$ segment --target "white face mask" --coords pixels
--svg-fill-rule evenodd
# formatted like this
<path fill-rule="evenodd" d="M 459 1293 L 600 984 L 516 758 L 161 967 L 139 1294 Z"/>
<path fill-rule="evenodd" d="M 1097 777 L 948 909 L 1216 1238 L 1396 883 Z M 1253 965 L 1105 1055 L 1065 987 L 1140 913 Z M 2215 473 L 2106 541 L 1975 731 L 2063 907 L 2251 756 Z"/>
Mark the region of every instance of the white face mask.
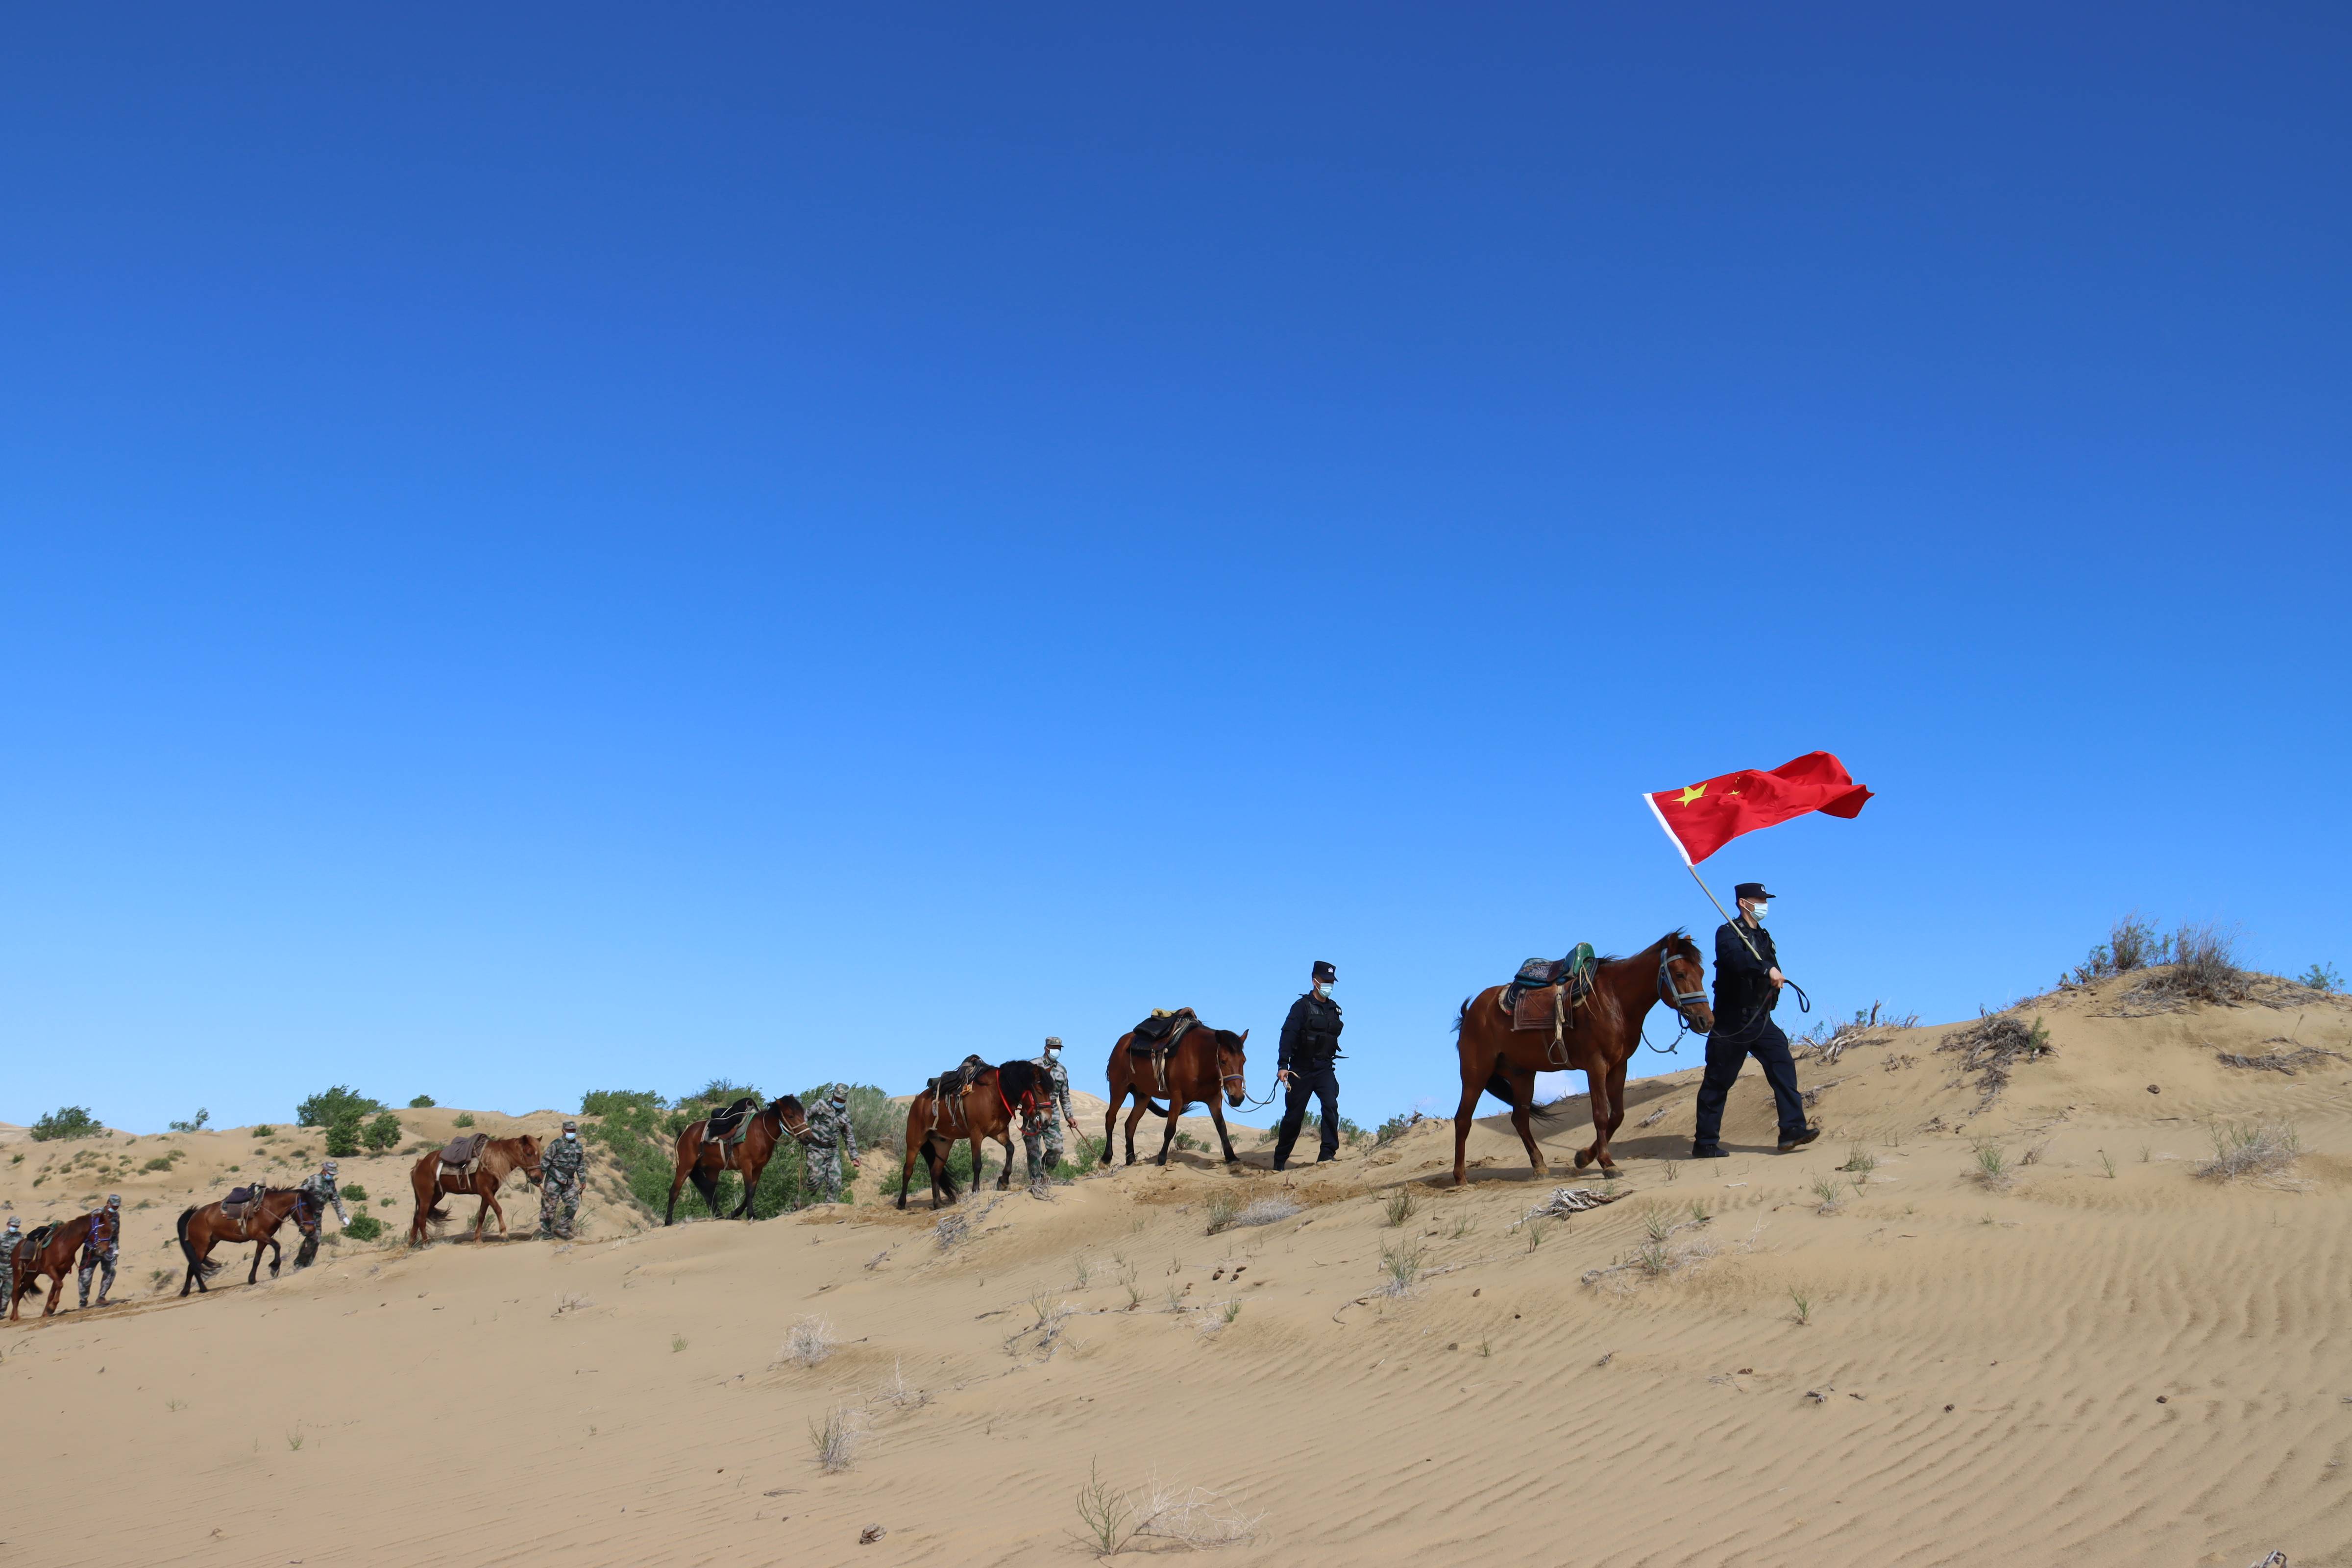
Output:
<path fill-rule="evenodd" d="M 1751 918 L 1760 924 L 1766 918 L 1769 905 L 1765 902 L 1757 902 L 1748 906 Z"/>
<path fill-rule="evenodd" d="M 565 1131 L 562 1137 L 567 1141 L 576 1141 L 578 1135 L 573 1131 Z"/>

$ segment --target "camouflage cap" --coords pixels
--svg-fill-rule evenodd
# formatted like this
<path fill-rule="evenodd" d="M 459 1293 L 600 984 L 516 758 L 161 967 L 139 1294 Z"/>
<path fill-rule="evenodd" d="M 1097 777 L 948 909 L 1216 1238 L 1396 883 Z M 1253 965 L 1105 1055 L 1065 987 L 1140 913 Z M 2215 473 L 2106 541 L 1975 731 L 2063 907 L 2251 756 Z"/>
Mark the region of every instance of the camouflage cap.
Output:
<path fill-rule="evenodd" d="M 21 1219 L 12 1215 L 7 1221 L 5 1228 L 11 1231 L 21 1229 Z"/>
<path fill-rule="evenodd" d="M 828 1095 L 831 1100 L 845 1101 L 849 1087 L 844 1082 L 836 1081 L 830 1085 Z"/>
<path fill-rule="evenodd" d="M 1045 1048 L 1051 1050 L 1057 1050 L 1063 1048 L 1063 1042 L 1060 1037 L 1049 1036 L 1045 1038 Z"/>
<path fill-rule="evenodd" d="M 107 1206 L 110 1208 L 119 1208 L 121 1200 L 119 1194 L 110 1194 L 107 1200 Z"/>
<path fill-rule="evenodd" d="M 565 1121 L 562 1124 L 562 1131 L 573 1131 L 577 1130 L 577 1122 L 572 1121 Z"/>

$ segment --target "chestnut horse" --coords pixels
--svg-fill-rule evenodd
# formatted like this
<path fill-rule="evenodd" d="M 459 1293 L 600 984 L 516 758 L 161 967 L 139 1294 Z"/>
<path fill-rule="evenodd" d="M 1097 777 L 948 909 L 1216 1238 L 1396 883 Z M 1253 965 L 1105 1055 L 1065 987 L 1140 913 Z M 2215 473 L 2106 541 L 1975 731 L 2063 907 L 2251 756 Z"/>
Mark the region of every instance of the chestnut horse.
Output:
<path fill-rule="evenodd" d="M 322 1215 L 299 1188 L 266 1188 L 240 1219 L 229 1217 L 220 1201 L 187 1208 L 176 1223 L 179 1243 L 188 1264 L 180 1297 L 187 1295 L 191 1287 L 208 1294 L 204 1279 L 210 1252 L 217 1244 L 252 1242 L 257 1244 L 247 1284 L 256 1284 L 264 1249 L 269 1251 L 272 1278 L 278 1276 L 282 1253 L 274 1235 L 289 1216 L 308 1241 L 316 1240 Z"/>
<path fill-rule="evenodd" d="M 1015 1114 L 1030 1119 L 1037 1114 L 1046 1089 L 1034 1061 L 1018 1060 L 978 1070 L 960 1098 L 951 1095 L 940 1105 L 931 1087 L 918 1094 L 908 1107 L 901 1187 L 896 1207 L 906 1209 L 914 1163 L 919 1152 L 929 1173 L 933 1209 L 958 1200 L 958 1189 L 947 1159 L 957 1141 L 969 1139 L 971 1152 L 971 1183 L 976 1190 L 984 1176 L 983 1139 L 993 1139 L 1003 1146 L 1004 1164 L 996 1187 L 1007 1191 L 1013 1164 L 1012 1134 Z"/>
<path fill-rule="evenodd" d="M 30 1235 L 18 1252 L 7 1316 L 12 1321 L 20 1320 L 20 1300 L 37 1292 L 36 1278 L 43 1273 L 51 1276 L 52 1282 L 42 1315 L 45 1319 L 58 1311 L 64 1284 L 74 1265 L 75 1256 L 85 1245 L 91 1220 L 88 1214 L 57 1224 L 37 1252 L 32 1250 Z"/>
<path fill-rule="evenodd" d="M 1499 1002 L 1506 986 L 1488 987 L 1464 1003 L 1456 1026 L 1463 1094 L 1455 1118 L 1454 1184 L 1465 1183 L 1467 1136 L 1482 1093 L 1491 1093 L 1512 1108 L 1513 1122 L 1529 1154 L 1534 1175 L 1546 1175 L 1549 1167 L 1530 1129 L 1530 1114 L 1549 1118 L 1557 1112 L 1534 1106 L 1534 1076 L 1547 1070 L 1580 1070 L 1586 1074 L 1596 1139 L 1574 1156 L 1578 1171 L 1597 1161 L 1603 1173 L 1617 1174 L 1608 1144 L 1623 1118 L 1623 1091 L 1628 1063 L 1641 1043 L 1643 1023 L 1654 1004 L 1664 1001 L 1696 1033 L 1711 1032 L 1714 1019 L 1705 995 L 1705 967 L 1698 947 L 1686 932 L 1677 929 L 1632 957 L 1604 957 L 1597 963 L 1589 1001 L 1574 1011 L 1575 1025 L 1561 1034 L 1567 1061 L 1551 1060 L 1554 1035 L 1548 1029 L 1516 1031 Z"/>
<path fill-rule="evenodd" d="M 706 1139 L 709 1117 L 690 1123 L 679 1133 L 676 1148 L 676 1168 L 664 1225 L 673 1224 L 678 1194 L 689 1176 L 715 1218 L 718 1178 L 723 1172 L 733 1170 L 743 1178 L 743 1200 L 730 1217 L 751 1220 L 753 1196 L 762 1173 L 784 1135 L 805 1146 L 812 1136 L 800 1101 L 788 1094 L 752 1114 L 740 1142 L 715 1142 Z"/>
<path fill-rule="evenodd" d="M 1237 1034 L 1198 1023 L 1185 1032 L 1167 1058 L 1167 1107 L 1159 1105 L 1150 1057 L 1136 1058 L 1129 1049 L 1132 1034 L 1123 1035 L 1114 1046 L 1107 1069 L 1109 1090 L 1103 1163 L 1111 1164 L 1112 1139 L 1121 1104 L 1131 1091 L 1137 1101 L 1125 1124 L 1126 1163 L 1137 1163 L 1134 1132 L 1147 1108 L 1166 1119 L 1158 1163 L 1165 1167 L 1176 1135 L 1179 1116 L 1190 1104 L 1206 1102 L 1228 1165 L 1239 1163 L 1224 1122 L 1219 1099 L 1238 1109 L 1246 1099 L 1244 1046 L 1248 1030 Z"/>
<path fill-rule="evenodd" d="M 412 1168 L 412 1184 L 416 1201 L 409 1237 L 412 1246 L 424 1246 L 429 1239 L 428 1220 L 446 1220 L 450 1217 L 438 1201 L 445 1195 L 476 1195 L 481 1200 L 474 1229 L 474 1240 L 481 1241 L 488 1214 L 497 1213 L 503 1238 L 509 1229 L 495 1193 L 507 1175 L 520 1170 L 533 1185 L 541 1182 L 540 1142 L 530 1134 L 487 1141 L 472 1174 L 461 1180 L 440 1175 L 439 1150 L 427 1151 Z"/>

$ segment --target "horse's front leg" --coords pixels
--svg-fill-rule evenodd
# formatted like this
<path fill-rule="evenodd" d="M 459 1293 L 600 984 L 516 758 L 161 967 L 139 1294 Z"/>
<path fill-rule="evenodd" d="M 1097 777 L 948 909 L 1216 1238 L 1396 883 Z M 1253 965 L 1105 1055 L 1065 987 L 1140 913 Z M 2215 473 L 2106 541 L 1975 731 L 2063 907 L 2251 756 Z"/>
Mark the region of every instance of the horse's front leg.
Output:
<path fill-rule="evenodd" d="M 1588 1069 L 1586 1073 L 1595 1137 L 1592 1145 L 1576 1154 L 1575 1165 L 1580 1171 L 1596 1161 L 1604 1173 L 1613 1175 L 1616 1171 L 1608 1151 L 1608 1139 L 1619 1118 L 1613 1110 L 1616 1098 L 1611 1091 L 1610 1071 Z"/>
<path fill-rule="evenodd" d="M 1127 1119 L 1124 1131 L 1127 1165 L 1132 1166 L 1138 1163 L 1135 1143 L 1135 1131 L 1146 1110 L 1148 1100 L 1139 1092 L 1136 1103 Z"/>
<path fill-rule="evenodd" d="M 1003 1152 L 1003 1168 L 997 1184 L 1000 1191 L 1008 1191 L 1013 1165 L 1013 1151 L 1008 1121 L 1008 1131 L 998 1138 Z"/>
<path fill-rule="evenodd" d="M 1118 1113 L 1125 1098 L 1126 1090 L 1124 1087 L 1114 1087 L 1107 1112 L 1103 1148 L 1103 1163 L 1107 1168 L 1114 1163 L 1115 1137 Z M 1131 1143 L 1129 1152 L 1129 1164 L 1134 1163 Z"/>
<path fill-rule="evenodd" d="M 1532 1173 L 1538 1177 L 1549 1175 L 1549 1163 L 1532 1131 L 1531 1121 L 1535 1100 L 1534 1074 L 1529 1072 L 1524 1075 L 1514 1074 L 1510 1081 L 1514 1100 L 1513 1124 L 1520 1135 L 1528 1155 Z"/>
<path fill-rule="evenodd" d="M 1209 1110 L 1222 1146 L 1225 1162 L 1228 1165 L 1238 1163 L 1238 1156 L 1232 1142 L 1223 1114 L 1223 1107 L 1220 1099 L 1213 1098 L 1209 1102 Z"/>

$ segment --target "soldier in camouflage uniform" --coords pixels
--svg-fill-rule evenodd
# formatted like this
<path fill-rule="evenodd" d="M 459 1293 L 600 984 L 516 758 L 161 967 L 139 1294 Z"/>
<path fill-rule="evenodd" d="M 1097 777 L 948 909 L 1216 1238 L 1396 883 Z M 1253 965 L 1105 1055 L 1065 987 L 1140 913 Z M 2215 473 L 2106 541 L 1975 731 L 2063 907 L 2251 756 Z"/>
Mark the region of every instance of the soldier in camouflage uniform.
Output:
<path fill-rule="evenodd" d="M 1063 1161 L 1065 1124 L 1076 1125 L 1067 1077 L 1059 1057 L 1064 1044 L 1058 1037 L 1047 1037 L 1036 1065 L 1048 1088 L 1034 1116 L 1024 1120 L 1022 1135 L 1029 1181 L 1033 1186 L 1043 1186 L 1050 1171 Z"/>
<path fill-rule="evenodd" d="M 4 1232 L 0 1232 L 0 1315 L 5 1315 L 12 1307 L 16 1298 L 17 1256 L 25 1239 L 20 1218 L 13 1215 L 7 1220 Z"/>
<path fill-rule="evenodd" d="M 89 1293 L 94 1271 L 103 1269 L 97 1305 L 105 1307 L 116 1277 L 121 1233 L 121 1200 L 119 1194 L 110 1194 L 105 1205 L 91 1214 L 89 1232 L 81 1254 L 78 1271 L 79 1306 L 85 1309 L 90 1305 Z"/>
<path fill-rule="evenodd" d="M 573 1225 L 583 1192 L 585 1154 L 574 1121 L 564 1122 L 562 1138 L 552 1142 L 541 1158 L 542 1190 L 539 1237 L 572 1240 Z"/>
<path fill-rule="evenodd" d="M 807 1114 L 806 1121 L 811 1134 L 805 1155 L 808 1191 L 813 1203 L 839 1203 L 844 1179 L 842 1162 L 845 1158 L 852 1171 L 860 1165 L 848 1110 L 846 1084 L 832 1083 L 824 1098 Z"/>
<path fill-rule="evenodd" d="M 330 1159 L 323 1162 L 319 1171 L 298 1184 L 297 1190 L 304 1195 L 306 1202 L 298 1207 L 298 1215 L 305 1210 L 316 1216 L 312 1228 L 305 1233 L 295 1261 L 298 1268 L 307 1267 L 315 1259 L 326 1210 L 331 1206 L 342 1226 L 348 1228 L 351 1223 L 338 1183 L 339 1168 L 337 1162 Z"/>

